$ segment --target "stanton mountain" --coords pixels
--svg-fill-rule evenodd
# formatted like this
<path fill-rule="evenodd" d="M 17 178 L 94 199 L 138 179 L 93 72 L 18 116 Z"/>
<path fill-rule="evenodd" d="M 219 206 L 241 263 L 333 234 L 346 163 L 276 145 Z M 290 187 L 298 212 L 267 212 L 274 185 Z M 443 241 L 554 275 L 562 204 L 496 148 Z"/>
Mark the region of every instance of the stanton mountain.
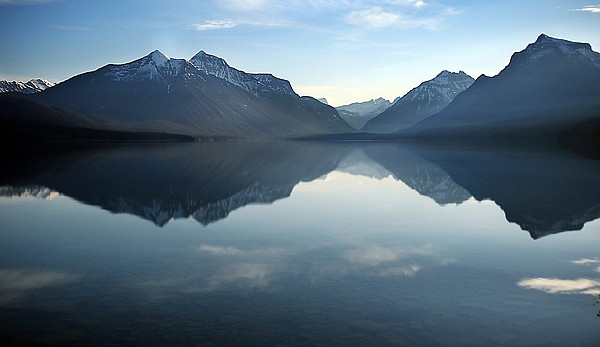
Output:
<path fill-rule="evenodd" d="M 288 82 L 267 74 L 251 75 L 229 67 L 222 59 L 200 52 L 190 61 L 182 59 L 169 59 L 157 50 L 146 56 L 126 64 L 105 66 L 97 70 L 76 76 L 40 93 L 29 95 L 28 99 L 52 108 L 73 112 L 103 124 L 106 128 L 140 132 L 159 132 L 204 137 L 247 137 L 274 138 L 353 131 L 341 118 L 335 109 L 309 97 L 299 97 Z"/>

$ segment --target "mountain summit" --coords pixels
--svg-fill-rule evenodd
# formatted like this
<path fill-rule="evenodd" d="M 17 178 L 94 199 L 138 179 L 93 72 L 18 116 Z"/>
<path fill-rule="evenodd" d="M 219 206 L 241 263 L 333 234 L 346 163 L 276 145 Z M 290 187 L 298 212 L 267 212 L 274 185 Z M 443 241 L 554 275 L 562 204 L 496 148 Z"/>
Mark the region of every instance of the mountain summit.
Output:
<path fill-rule="evenodd" d="M 455 73 L 444 70 L 431 80 L 422 83 L 402 97 L 396 100 L 393 105 L 377 116 L 366 123 L 362 130 L 367 132 L 384 133 L 388 133 L 398 131 L 407 128 L 428 117 L 440 111 L 449 104 L 460 93 L 467 89 L 473 83 L 474 79 L 462 71 Z"/>

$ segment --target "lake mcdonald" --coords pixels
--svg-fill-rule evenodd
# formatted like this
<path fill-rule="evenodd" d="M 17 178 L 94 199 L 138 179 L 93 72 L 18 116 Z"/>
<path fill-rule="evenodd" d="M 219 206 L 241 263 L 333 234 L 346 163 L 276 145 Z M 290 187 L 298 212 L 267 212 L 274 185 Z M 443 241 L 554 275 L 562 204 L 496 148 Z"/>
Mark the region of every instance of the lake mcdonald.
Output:
<path fill-rule="evenodd" d="M 223 142 L 162 145 L 36 148 L 12 152 L 5 161 L 0 183 L 0 334 L 3 345 L 153 345 L 228 346 L 241 345 L 446 346 L 594 346 L 600 339 L 599 297 L 600 291 L 600 163 L 561 150 L 543 151 L 502 148 L 490 149 L 393 143 Z"/>

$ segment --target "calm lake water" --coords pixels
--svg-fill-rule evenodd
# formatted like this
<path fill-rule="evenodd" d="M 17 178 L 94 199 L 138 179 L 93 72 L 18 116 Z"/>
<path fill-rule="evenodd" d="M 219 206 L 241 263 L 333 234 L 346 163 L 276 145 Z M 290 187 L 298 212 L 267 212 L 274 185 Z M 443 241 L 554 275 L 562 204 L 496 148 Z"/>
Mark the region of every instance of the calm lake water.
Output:
<path fill-rule="evenodd" d="M 600 163 L 560 151 L 520 151 L 513 149 L 438 148 L 405 144 L 324 144 L 275 142 L 271 143 L 210 143 L 89 148 L 34 149 L 4 157 L 0 185 L 0 343 L 13 345 L 266 346 L 596 346 L 600 345 L 600 304 L 595 305 L 600 288 Z"/>

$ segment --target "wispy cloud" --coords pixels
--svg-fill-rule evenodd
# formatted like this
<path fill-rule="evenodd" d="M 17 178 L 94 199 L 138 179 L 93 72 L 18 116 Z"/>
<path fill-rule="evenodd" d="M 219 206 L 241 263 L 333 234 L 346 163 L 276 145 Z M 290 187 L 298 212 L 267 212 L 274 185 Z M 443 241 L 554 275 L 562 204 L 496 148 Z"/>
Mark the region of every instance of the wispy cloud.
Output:
<path fill-rule="evenodd" d="M 571 11 L 579 11 L 595 13 L 600 13 L 600 4 L 596 5 L 589 5 L 581 7 L 582 8 L 571 9 Z"/>
<path fill-rule="evenodd" d="M 224 29 L 231 28 L 236 26 L 239 24 L 237 22 L 227 19 L 229 20 L 208 20 L 203 23 L 197 24 L 193 24 L 193 26 L 196 30 L 201 31 L 211 30 Z"/>
<path fill-rule="evenodd" d="M 5 5 L 30 5 L 47 3 L 55 1 L 56 0 L 0 0 L 0 6 Z"/>

